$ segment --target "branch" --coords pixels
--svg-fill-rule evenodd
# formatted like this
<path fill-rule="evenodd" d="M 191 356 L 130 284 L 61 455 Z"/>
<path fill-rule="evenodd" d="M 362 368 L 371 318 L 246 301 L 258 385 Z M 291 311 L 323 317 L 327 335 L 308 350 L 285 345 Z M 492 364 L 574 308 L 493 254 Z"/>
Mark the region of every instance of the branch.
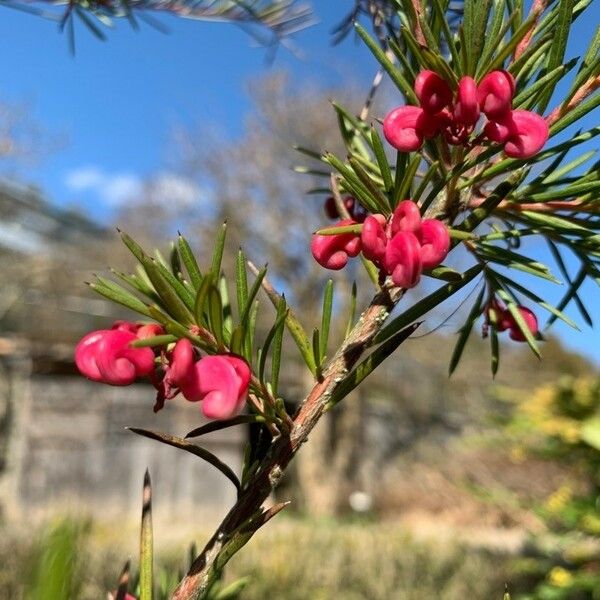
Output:
<path fill-rule="evenodd" d="M 388 316 L 403 295 L 403 289 L 386 287 L 376 295 L 347 338 L 327 366 L 321 380 L 317 381 L 302 403 L 295 417 L 291 431 L 274 441 L 269 452 L 248 482 L 236 502 L 172 596 L 172 600 L 199 600 L 231 556 L 241 548 L 263 524 L 261 507 L 280 480 L 285 469 L 324 413 L 329 399 L 335 390 L 356 364 L 359 359 L 370 346 Z"/>

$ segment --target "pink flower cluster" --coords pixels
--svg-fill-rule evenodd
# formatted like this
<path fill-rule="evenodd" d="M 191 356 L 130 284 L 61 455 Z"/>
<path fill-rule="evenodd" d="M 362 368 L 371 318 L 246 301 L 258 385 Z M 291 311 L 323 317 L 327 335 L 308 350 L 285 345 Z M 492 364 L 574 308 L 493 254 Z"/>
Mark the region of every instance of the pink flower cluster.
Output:
<path fill-rule="evenodd" d="M 485 338 L 490 322 L 490 310 L 495 311 L 496 323 L 496 330 L 499 332 L 509 331 L 509 335 L 512 340 L 525 343 L 526 339 L 513 316 L 498 300 L 494 299 L 489 304 L 486 311 L 483 333 Z M 536 336 L 539 332 L 537 317 L 530 309 L 524 306 L 518 306 L 518 310 L 532 335 Z"/>
<path fill-rule="evenodd" d="M 465 76 L 460 79 L 455 95 L 445 80 L 432 70 L 420 71 L 413 88 L 421 106 L 402 106 L 393 110 L 385 117 L 383 129 L 387 141 L 400 152 L 408 152 L 418 150 L 425 140 L 441 134 L 450 145 L 468 145 L 482 112 L 487 119 L 480 137 L 504 145 L 504 154 L 516 158 L 529 158 L 541 150 L 548 138 L 548 125 L 544 118 L 534 112 L 523 110 L 513 110 L 512 103 L 515 90 L 514 78 L 506 71 L 499 70 L 488 73 L 478 85 L 472 77 Z"/>
<path fill-rule="evenodd" d="M 244 359 L 229 354 L 200 357 L 188 339 L 180 339 L 171 350 L 162 345 L 156 348 L 130 346 L 133 341 L 164 334 L 163 328 L 156 324 L 143 325 L 119 320 L 112 329 L 95 331 L 88 334 L 77 344 L 75 351 L 76 366 L 82 374 L 91 380 L 117 386 L 131 385 L 138 377 L 148 376 L 158 391 L 155 412 L 163 407 L 165 400 L 173 398 L 180 392 L 189 401 L 202 403 L 202 411 L 208 419 L 229 419 L 241 410 L 246 400 L 251 376 L 250 368 Z"/>
<path fill-rule="evenodd" d="M 400 202 L 389 221 L 381 213 L 366 216 L 360 233 L 341 233 L 337 235 L 312 235 L 311 250 L 314 258 L 323 267 L 335 270 L 343 268 L 350 257 L 357 256 L 361 251 L 366 258 L 371 261 L 386 275 L 390 275 L 395 285 L 407 289 L 417 285 L 423 269 L 429 269 L 439 265 L 447 255 L 450 247 L 450 240 L 447 228 L 442 222 L 436 219 L 422 219 L 417 204 L 410 200 Z M 337 227 L 358 224 L 352 219 L 342 219 L 337 223 Z"/>

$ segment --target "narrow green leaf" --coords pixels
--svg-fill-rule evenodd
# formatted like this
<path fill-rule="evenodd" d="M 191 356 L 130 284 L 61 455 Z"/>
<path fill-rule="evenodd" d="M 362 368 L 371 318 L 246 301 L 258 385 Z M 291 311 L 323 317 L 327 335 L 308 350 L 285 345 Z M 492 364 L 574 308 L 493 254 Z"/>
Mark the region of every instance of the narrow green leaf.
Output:
<path fill-rule="evenodd" d="M 212 273 L 210 270 L 203 278 L 195 298 L 194 311 L 195 321 L 199 326 L 207 323 L 205 316 L 205 307 L 209 292 L 210 289 L 213 284 L 212 280 L 213 278 Z"/>
<path fill-rule="evenodd" d="M 389 202 L 381 190 L 369 176 L 359 163 L 354 157 L 350 157 L 349 162 L 357 176 L 369 191 L 378 209 L 378 212 L 387 213 L 390 208 Z"/>
<path fill-rule="evenodd" d="M 427 187 L 433 178 L 436 174 L 438 169 L 438 161 L 434 161 L 428 168 L 421 180 L 413 196 L 414 201 L 418 202 L 424 193 Z"/>
<path fill-rule="evenodd" d="M 327 409 L 331 408 L 341 401 L 367 377 L 408 338 L 414 333 L 421 323 L 417 322 L 407 327 L 394 335 L 379 346 L 348 375 L 334 390 L 327 404 Z"/>
<path fill-rule="evenodd" d="M 217 431 L 234 426 L 255 423 L 265 423 L 266 419 L 260 415 L 238 415 L 229 419 L 223 420 L 212 421 L 190 431 L 185 437 L 185 439 L 195 438 Z"/>
<path fill-rule="evenodd" d="M 439 305 L 473 280 L 482 270 L 482 264 L 476 264 L 465 272 L 461 281 L 450 282 L 440 288 L 428 296 L 417 302 L 403 313 L 394 319 L 379 332 L 375 338 L 375 343 L 380 343 L 386 340 Z"/>
<path fill-rule="evenodd" d="M 362 230 L 362 223 L 354 225 L 336 226 L 325 227 L 317 230 L 315 233 L 326 236 L 331 235 L 337 235 L 347 233 L 361 234 Z"/>
<path fill-rule="evenodd" d="M 334 283 L 332 279 L 329 279 L 326 284 L 323 302 L 321 326 L 320 333 L 320 356 L 324 357 L 327 355 L 327 351 L 331 318 L 333 306 L 333 301 Z"/>
<path fill-rule="evenodd" d="M 513 107 L 518 108 L 523 106 L 527 100 L 535 96 L 538 92 L 546 90 L 548 85 L 554 84 L 558 81 L 577 64 L 577 59 L 573 59 L 566 64 L 557 67 L 544 75 L 531 85 L 523 89 L 513 100 Z"/>
<path fill-rule="evenodd" d="M 316 365 L 312 356 L 311 343 L 302 326 L 291 309 L 289 309 L 285 322 L 288 329 L 297 346 L 299 351 L 307 366 L 313 375 L 316 373 Z M 271 284 L 265 278 L 262 282 L 262 287 L 268 297 L 274 306 L 278 308 L 283 297 L 277 293 Z M 259 273 L 258 269 L 252 264 L 248 263 L 249 267 L 255 274 Z"/>
<path fill-rule="evenodd" d="M 349 316 L 346 328 L 345 333 L 344 339 L 346 339 L 354 326 L 354 322 L 356 317 L 357 289 L 356 280 L 352 285 L 350 297 Z"/>
<path fill-rule="evenodd" d="M 273 349 L 271 355 L 271 387 L 273 395 L 277 397 L 280 371 L 285 323 L 289 313 L 285 300 L 283 297 L 279 304 L 276 324 L 273 342 Z"/>
<path fill-rule="evenodd" d="M 574 329 L 579 330 L 579 328 L 574 321 L 573 321 L 562 312 L 552 305 L 544 300 L 527 288 L 497 272 L 493 272 L 494 277 L 501 282 L 505 287 L 514 289 L 523 295 L 529 298 L 547 311 L 551 313 L 552 317 L 549 323 L 557 318 L 561 320 Z"/>
<path fill-rule="evenodd" d="M 193 314 L 175 290 L 165 278 L 156 262 L 147 256 L 143 256 L 141 262 L 153 286 L 163 301 L 170 315 L 176 320 L 185 324 L 190 324 L 194 322 Z"/>
<path fill-rule="evenodd" d="M 322 363 L 322 356 L 320 352 L 320 334 L 318 328 L 315 327 L 313 330 L 312 341 L 312 350 L 315 362 L 317 366 L 317 373 L 319 376 Z"/>
<path fill-rule="evenodd" d="M 187 240 L 183 236 L 182 234 L 178 234 L 178 246 L 180 255 L 194 289 L 197 291 L 199 289 L 202 279 L 201 273 L 193 252 Z"/>
<path fill-rule="evenodd" d="M 520 330 L 534 354 L 540 359 L 540 352 L 534 337 L 521 314 L 516 303 L 510 295 L 505 290 L 499 289 L 498 292 L 499 297 L 506 303 L 507 308 L 511 314 Z"/>
<path fill-rule="evenodd" d="M 240 322 L 248 301 L 248 287 L 246 267 L 246 258 L 244 253 L 240 247 L 236 261 L 236 282 L 237 302 L 238 314 Z"/>
<path fill-rule="evenodd" d="M 575 0 L 560 0 L 558 10 L 557 23 L 553 30 L 553 41 L 546 65 L 547 70 L 550 72 L 562 64 L 566 48 L 573 15 L 573 11 Z M 544 111 L 550 101 L 556 85 L 556 81 L 551 81 L 548 84 L 538 104 L 540 112 Z"/>
<path fill-rule="evenodd" d="M 482 313 L 482 304 L 485 293 L 485 286 L 479 294 L 472 307 L 463 325 L 459 331 L 459 335 L 452 354 L 449 365 L 449 375 L 452 375 L 459 363 L 471 333 L 474 324 Z"/>
<path fill-rule="evenodd" d="M 191 443 L 184 439 L 165 433 L 130 427 L 129 430 L 141 436 L 149 438 L 188 452 L 204 460 L 216 468 L 232 482 L 238 491 L 241 491 L 241 486 L 239 480 L 231 468 L 224 463 L 213 454 L 204 448 Z"/>
<path fill-rule="evenodd" d="M 405 96 L 410 103 L 417 105 L 418 101 L 413 89 L 406 80 L 400 71 L 389 59 L 379 45 L 360 24 L 356 23 L 355 28 L 359 36 L 365 43 L 374 56 L 388 74 L 396 86 Z"/>
<path fill-rule="evenodd" d="M 161 335 L 140 339 L 133 341 L 130 345 L 137 348 L 144 347 L 149 347 L 166 346 L 169 344 L 176 342 L 178 338 L 172 335 L 167 334 L 165 335 Z"/>
<path fill-rule="evenodd" d="M 277 314 L 275 322 L 269 331 L 266 337 L 261 350 L 261 356 L 259 362 L 259 380 L 264 381 L 265 377 L 264 377 L 266 362 L 270 347 L 278 331 L 282 331 L 285 324 L 285 319 L 287 316 L 287 309 L 284 297 L 282 299 L 278 308 Z"/>
<path fill-rule="evenodd" d="M 151 317 L 148 306 L 143 302 L 112 281 L 97 276 L 97 281 L 89 284 L 90 288 L 99 294 L 112 301 L 122 305 L 140 314 Z"/>
<path fill-rule="evenodd" d="M 210 329 L 219 344 L 223 344 L 224 340 L 224 329 L 223 306 L 221 295 L 217 287 L 213 285 L 211 285 L 208 292 L 208 308 Z"/>
<path fill-rule="evenodd" d="M 143 499 L 141 523 L 140 548 L 140 568 L 139 591 L 139 600 L 153 600 L 153 538 L 152 515 L 152 492 L 150 476 L 147 469 L 144 477 L 143 492 Z"/>
<path fill-rule="evenodd" d="M 382 141 L 377 131 L 374 127 L 371 127 L 371 136 L 372 144 L 375 155 L 384 184 L 385 190 L 389 192 L 392 190 L 394 185 L 392 175 L 387 156 L 386 155 Z"/>
<path fill-rule="evenodd" d="M 394 198 L 393 207 L 395 208 L 401 200 L 409 197 L 412 184 L 421 161 L 421 157 L 419 153 L 416 153 L 410 161 L 407 169 L 404 174 L 399 187 L 394 190 Z"/>
<path fill-rule="evenodd" d="M 227 224 L 225 221 L 218 230 L 212 257 L 211 270 L 217 282 L 221 274 L 221 267 L 226 237 Z"/>
<path fill-rule="evenodd" d="M 482 65 L 486 64 L 496 48 L 500 46 L 507 30 L 503 32 L 503 28 L 505 9 L 505 0 L 494 0 L 494 10 L 491 24 L 488 31 L 484 36 L 484 43 L 478 63 Z M 478 81 L 484 75 L 479 68 L 476 71 Z M 512 21 L 506 21 L 508 27 Z M 437 2 L 440 0 L 434 0 Z"/>

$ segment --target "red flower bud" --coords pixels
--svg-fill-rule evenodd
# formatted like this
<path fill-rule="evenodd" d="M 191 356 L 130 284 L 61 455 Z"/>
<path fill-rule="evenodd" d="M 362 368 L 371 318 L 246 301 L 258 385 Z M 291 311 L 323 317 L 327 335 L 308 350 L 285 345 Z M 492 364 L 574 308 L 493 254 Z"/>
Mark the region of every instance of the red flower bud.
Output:
<path fill-rule="evenodd" d="M 480 109 L 477 98 L 477 86 L 475 81 L 472 77 L 464 76 L 459 82 L 456 102 L 454 108 L 453 114 L 455 122 L 468 126 L 474 126 L 478 121 L 480 114 Z"/>
<path fill-rule="evenodd" d="M 533 112 L 522 110 L 515 110 L 511 112 L 510 121 L 511 134 L 504 147 L 504 151 L 507 156 L 515 158 L 528 158 L 533 156 L 539 152 L 546 142 L 549 136 L 549 130 L 548 125 L 544 118 Z"/>
<path fill-rule="evenodd" d="M 480 108 L 490 120 L 496 120 L 501 118 L 507 114 L 511 109 L 515 86 L 514 79 L 510 73 L 498 70 L 488 73 L 481 81 L 477 89 L 477 96 Z"/>
<path fill-rule="evenodd" d="M 412 233 L 408 231 L 399 231 L 387 244 L 384 262 L 384 265 L 387 271 L 391 276 L 394 284 L 405 289 L 411 288 L 417 285 L 420 279 L 422 269 L 421 254 L 421 248 L 417 237 Z"/>
<path fill-rule="evenodd" d="M 225 419 L 235 416 L 241 409 L 246 401 L 251 374 L 250 369 L 246 361 L 238 357 L 230 355 L 205 356 L 195 363 L 190 374 L 181 384 L 181 391 L 186 399 L 193 402 L 202 402 L 202 411 L 207 418 L 214 419 Z"/>
<path fill-rule="evenodd" d="M 311 251 L 316 261 L 322 266 L 328 269 L 335 270 L 342 269 L 347 263 L 349 257 L 357 256 L 361 248 L 360 235 L 352 233 L 344 233 L 337 235 L 324 235 L 314 234 L 311 243 Z M 349 219 L 340 220 L 336 226 L 352 225 L 356 224 L 356 221 Z"/>
<path fill-rule="evenodd" d="M 427 219 L 422 221 L 421 228 L 418 236 L 421 246 L 421 254 L 422 267 L 425 269 L 433 268 L 437 266 L 444 260 L 448 253 L 450 248 L 450 237 L 446 226 L 440 221 L 436 219 Z"/>
<path fill-rule="evenodd" d="M 331 196 L 326 199 L 324 206 L 324 210 L 327 216 L 331 219 L 337 219 L 342 217 L 338 212 L 334 197 Z M 355 200 L 352 196 L 347 196 L 343 198 L 343 203 L 348 213 L 352 216 L 354 211 L 355 205 Z"/>
<path fill-rule="evenodd" d="M 118 320 L 113 323 L 111 329 L 114 330 L 128 331 L 136 334 L 140 326 L 140 324 L 124 320 Z"/>
<path fill-rule="evenodd" d="M 535 336 L 539 332 L 537 317 L 531 310 L 523 306 L 519 306 L 518 309 L 530 332 Z M 512 340 L 521 342 L 525 342 L 526 339 L 516 322 L 513 316 L 508 312 L 507 318 L 510 323 L 509 327 L 510 331 L 509 335 Z"/>
<path fill-rule="evenodd" d="M 401 106 L 391 111 L 384 119 L 383 130 L 385 138 L 393 147 L 402 152 L 407 152 L 414 151 L 420 148 L 425 138 L 430 138 L 436 135 L 445 122 L 440 115 L 434 115 L 424 112 L 421 108 L 414 106 Z"/>
<path fill-rule="evenodd" d="M 435 72 L 428 70 L 424 70 L 419 73 L 415 80 L 414 89 L 421 106 L 424 111 L 430 114 L 434 114 L 439 112 L 452 101 L 452 91 L 446 82 Z"/>
<path fill-rule="evenodd" d="M 154 351 L 150 348 L 135 348 L 130 346 L 131 342 L 138 339 L 135 333 L 124 329 L 112 329 L 95 331 L 88 334 L 77 344 L 75 351 L 75 358 L 76 366 L 83 375 L 92 380 L 118 386 L 128 385 L 134 382 L 137 377 L 148 375 L 154 371 Z"/>
<path fill-rule="evenodd" d="M 383 260 L 388 239 L 385 230 L 386 221 L 384 216 L 379 214 L 367 216 L 364 222 L 361 234 L 361 242 L 363 255 L 368 259 L 379 265 Z"/>
<path fill-rule="evenodd" d="M 392 217 L 391 224 L 391 232 L 392 236 L 401 231 L 407 231 L 412 233 L 416 233 L 420 230 L 421 224 L 421 216 L 419 208 L 417 204 L 411 200 L 402 200 L 397 206 Z"/>

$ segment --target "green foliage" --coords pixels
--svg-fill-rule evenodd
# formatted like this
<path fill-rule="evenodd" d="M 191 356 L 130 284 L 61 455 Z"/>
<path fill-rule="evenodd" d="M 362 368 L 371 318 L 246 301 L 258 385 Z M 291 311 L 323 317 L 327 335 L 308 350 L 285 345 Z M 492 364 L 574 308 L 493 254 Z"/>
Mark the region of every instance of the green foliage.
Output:
<path fill-rule="evenodd" d="M 520 576 L 533 579 L 534 584 L 532 593 L 517 598 L 536 600 L 580 598 L 584 600 L 595 600 L 600 586 L 600 571 L 597 560 L 597 553 L 600 549 L 600 519 L 597 512 L 600 499 L 600 382 L 599 377 L 581 378 L 564 377 L 557 382 L 542 387 L 521 401 L 516 393 L 513 400 L 518 402 L 513 417 L 506 427 L 520 451 L 546 459 L 568 464 L 572 473 L 581 473 L 586 484 L 582 486 L 568 480 L 553 492 L 537 510 L 552 532 L 565 536 L 561 548 L 549 551 L 540 546 L 537 559 L 532 564 L 517 560 L 516 569 Z"/>

